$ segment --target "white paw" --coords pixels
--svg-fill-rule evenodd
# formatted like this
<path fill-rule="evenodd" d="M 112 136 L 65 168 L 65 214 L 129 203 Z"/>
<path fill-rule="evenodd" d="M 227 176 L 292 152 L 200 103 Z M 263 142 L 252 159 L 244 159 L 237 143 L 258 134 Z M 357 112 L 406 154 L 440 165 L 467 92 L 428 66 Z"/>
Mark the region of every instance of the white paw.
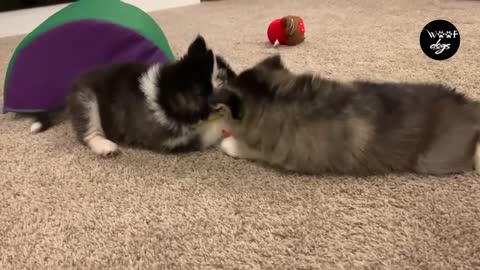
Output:
<path fill-rule="evenodd" d="M 34 122 L 30 127 L 30 132 L 33 134 L 37 133 L 41 130 L 43 126 L 41 122 Z"/>
<path fill-rule="evenodd" d="M 237 140 L 230 136 L 222 140 L 221 144 L 220 145 L 221 150 L 226 154 L 232 157 L 239 157 L 240 155 L 240 149 L 239 144 Z"/>
<path fill-rule="evenodd" d="M 111 141 L 101 137 L 96 137 L 92 138 L 88 143 L 88 144 L 92 150 L 94 152 L 98 155 L 104 156 L 107 157 L 113 156 L 119 152 L 119 148 L 118 145 Z"/>

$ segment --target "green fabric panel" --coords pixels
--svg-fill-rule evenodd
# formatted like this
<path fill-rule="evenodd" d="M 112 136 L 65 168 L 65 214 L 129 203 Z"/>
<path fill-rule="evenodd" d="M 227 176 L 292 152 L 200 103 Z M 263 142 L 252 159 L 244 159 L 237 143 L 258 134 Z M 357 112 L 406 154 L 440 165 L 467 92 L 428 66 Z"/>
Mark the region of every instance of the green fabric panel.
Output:
<path fill-rule="evenodd" d="M 119 0 L 80 0 L 69 5 L 51 16 L 25 37 L 17 47 L 10 61 L 6 74 L 4 86 L 5 90 L 9 76 L 18 55 L 25 46 L 35 38 L 49 30 L 64 23 L 82 19 L 92 19 L 103 20 L 118 24 L 131 29 L 135 31 L 154 43 L 164 52 L 172 62 L 174 57 L 167 39 L 163 32 L 154 20 L 146 13 L 140 9 L 132 5 L 123 2 Z"/>

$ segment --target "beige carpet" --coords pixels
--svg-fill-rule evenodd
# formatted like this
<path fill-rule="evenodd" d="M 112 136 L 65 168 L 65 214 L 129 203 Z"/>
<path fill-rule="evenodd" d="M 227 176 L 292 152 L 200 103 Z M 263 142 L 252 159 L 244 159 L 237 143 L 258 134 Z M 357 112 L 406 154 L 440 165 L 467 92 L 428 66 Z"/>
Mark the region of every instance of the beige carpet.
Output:
<path fill-rule="evenodd" d="M 284 175 L 248 162 L 231 160 L 215 150 L 183 156 L 164 156 L 144 151 L 128 149 L 114 161 L 97 158 L 74 140 L 68 122 L 35 137 L 28 133 L 30 122 L 7 114 L 0 117 L 0 269 L 321 269 L 480 269 L 480 179 L 471 173 L 441 178 L 408 175 L 379 178 L 315 177 Z M 442 81 L 457 86 L 469 95 L 480 98 L 480 1 L 316 0 L 227 0 L 210 2 L 195 6 L 158 12 L 153 14 L 168 36 L 175 54 L 180 55 L 197 33 L 202 33 L 214 48 L 228 59 L 238 71 L 273 53 L 281 52 L 288 66 L 297 71 L 312 70 L 333 78 L 346 79 L 359 78 L 389 80 Z M 419 48 L 419 33 L 425 24 L 436 18 L 446 18 L 459 28 L 462 41 L 460 49 L 452 59 L 442 62 L 429 60 Z M 288 14 L 304 16 L 308 38 L 302 46 L 272 49 L 266 43 L 266 28 L 270 20 Z M 4 74 L 10 56 L 21 37 L 0 39 L 0 82 L 3 86 Z"/>

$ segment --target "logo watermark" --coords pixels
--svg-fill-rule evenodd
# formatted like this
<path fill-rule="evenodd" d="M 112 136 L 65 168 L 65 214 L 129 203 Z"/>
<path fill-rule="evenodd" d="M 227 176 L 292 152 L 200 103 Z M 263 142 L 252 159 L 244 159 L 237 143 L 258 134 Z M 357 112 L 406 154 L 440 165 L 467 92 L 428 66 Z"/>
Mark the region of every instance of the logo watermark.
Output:
<path fill-rule="evenodd" d="M 448 59 L 454 55 L 459 48 L 460 44 L 460 34 L 457 28 L 451 23 L 445 20 L 434 20 L 426 25 L 422 30 L 420 36 L 420 45 L 423 51 L 426 55 L 432 59 L 437 60 L 444 60 Z"/>

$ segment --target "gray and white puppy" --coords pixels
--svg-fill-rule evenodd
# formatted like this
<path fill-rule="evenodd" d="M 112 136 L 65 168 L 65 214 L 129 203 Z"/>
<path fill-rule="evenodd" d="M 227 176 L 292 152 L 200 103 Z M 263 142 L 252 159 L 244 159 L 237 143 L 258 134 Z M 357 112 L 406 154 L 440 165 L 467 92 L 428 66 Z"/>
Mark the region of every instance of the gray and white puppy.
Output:
<path fill-rule="evenodd" d="M 319 173 L 361 175 L 382 174 L 393 172 L 413 172 L 438 175 L 468 171 L 475 168 L 480 174 L 480 103 L 469 99 L 449 87 L 437 84 L 354 81 L 350 83 L 342 83 L 310 74 L 294 74 L 285 67 L 279 55 L 265 59 L 253 67 L 243 71 L 209 99 L 211 107 L 227 107 L 226 127 L 233 135 L 221 141 L 221 149 L 229 156 L 260 161 L 290 171 L 305 173 Z"/>

